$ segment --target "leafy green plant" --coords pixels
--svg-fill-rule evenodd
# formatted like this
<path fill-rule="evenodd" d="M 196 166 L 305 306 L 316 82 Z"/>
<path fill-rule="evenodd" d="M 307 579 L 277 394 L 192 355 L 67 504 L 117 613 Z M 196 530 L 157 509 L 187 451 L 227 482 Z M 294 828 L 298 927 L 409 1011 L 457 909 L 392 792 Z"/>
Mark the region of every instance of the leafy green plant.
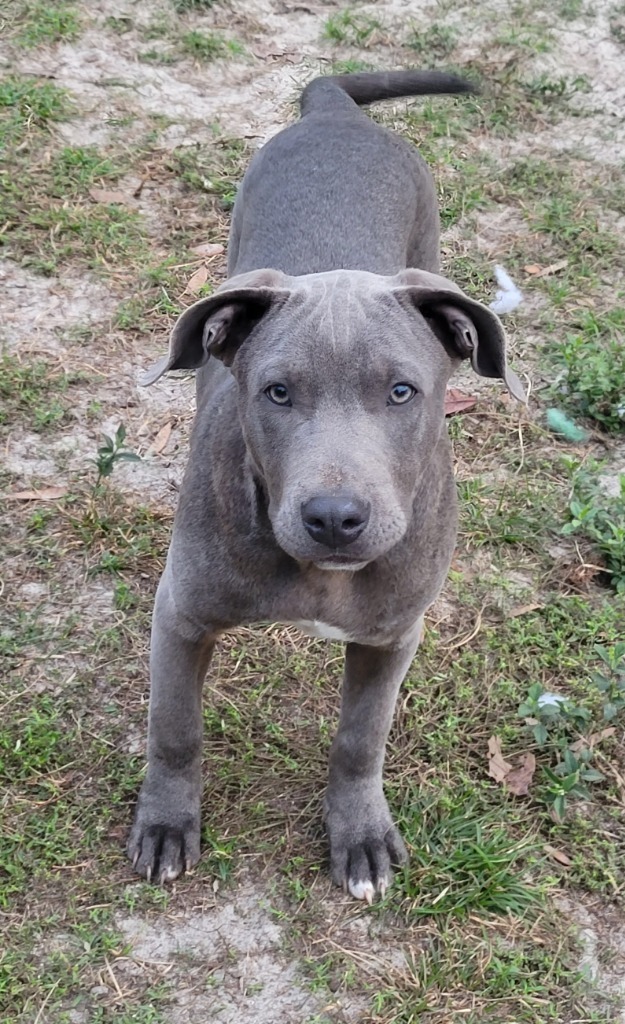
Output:
<path fill-rule="evenodd" d="M 141 457 L 124 446 L 126 434 L 124 425 L 120 424 L 113 438 L 103 434 L 101 446 L 97 450 L 97 455 L 93 461 L 97 470 L 97 477 L 94 487 L 94 491 L 98 488 L 102 480 L 110 476 L 118 463 L 124 461 L 141 461 Z"/>
<path fill-rule="evenodd" d="M 414 30 L 408 38 L 406 45 L 424 59 L 435 61 L 448 57 L 455 47 L 457 40 L 457 31 L 452 27 L 435 23 L 425 30 Z"/>
<path fill-rule="evenodd" d="M 192 11 L 207 10 L 214 6 L 217 0 L 173 0 L 174 9 L 179 13 L 184 13 L 188 11 Z"/>
<path fill-rule="evenodd" d="M 381 27 L 379 22 L 375 19 L 367 16 L 357 14 L 349 10 L 343 10 L 328 18 L 325 24 L 323 33 L 325 38 L 335 42 L 361 46 L 365 46 L 370 40 L 375 31 Z"/>
<path fill-rule="evenodd" d="M 569 798 L 590 799 L 588 785 L 605 781 L 605 776 L 591 764 L 594 754 L 592 744 L 584 742 L 598 721 L 594 709 L 578 705 L 567 698 L 544 691 L 540 682 L 530 686 L 526 699 L 518 708 L 518 715 L 524 719 L 538 747 L 551 757 L 551 764 L 543 764 L 541 768 L 544 784 L 542 797 L 556 822 L 563 822 Z M 603 721 L 612 721 L 625 707 L 625 643 L 618 643 L 610 647 L 595 645 L 594 650 L 606 667 L 604 671 L 594 672 L 591 677 L 600 694 Z"/>
<path fill-rule="evenodd" d="M 625 593 L 625 473 L 619 476 L 619 494 L 610 495 L 599 489 L 596 484 L 587 474 L 578 474 L 574 484 L 574 496 L 569 505 L 570 521 L 561 529 L 564 534 L 582 533 L 597 546 L 604 559 L 607 572 L 611 574 L 611 581 L 618 593 Z"/>
<path fill-rule="evenodd" d="M 237 40 L 230 40 L 217 33 L 204 33 L 197 30 L 193 30 L 181 36 L 180 45 L 185 52 L 199 60 L 208 61 L 239 55 L 245 51 L 243 47 Z"/>
<path fill-rule="evenodd" d="M 625 431 L 625 347 L 619 327 L 625 329 L 625 310 L 613 311 L 611 319 L 615 329 L 607 337 L 599 335 L 593 321 L 588 321 L 588 329 L 584 334 L 568 336 L 554 351 L 555 358 L 563 364 L 563 374 L 557 386 L 560 397 L 579 414 L 593 419 L 606 431 L 616 433 Z"/>
<path fill-rule="evenodd" d="M 603 716 L 606 721 L 612 721 L 621 710 L 625 709 L 625 642 L 620 642 L 611 647 L 606 647 L 602 645 L 595 645 L 594 650 L 606 667 L 603 671 L 593 673 L 592 679 L 604 699 L 603 710 Z"/>

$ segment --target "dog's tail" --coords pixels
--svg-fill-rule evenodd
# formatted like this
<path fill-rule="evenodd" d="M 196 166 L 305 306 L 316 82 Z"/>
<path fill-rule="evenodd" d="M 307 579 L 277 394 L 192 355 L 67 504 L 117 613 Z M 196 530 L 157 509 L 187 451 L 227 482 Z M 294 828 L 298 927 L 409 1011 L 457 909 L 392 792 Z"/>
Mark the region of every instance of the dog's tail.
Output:
<path fill-rule="evenodd" d="M 335 109 L 339 106 L 352 105 L 352 101 L 358 106 L 387 99 L 420 95 L 474 93 L 479 91 L 477 85 L 457 75 L 445 72 L 404 70 L 389 72 L 364 72 L 315 78 L 303 90 L 300 100 L 301 115 L 324 109 Z"/>

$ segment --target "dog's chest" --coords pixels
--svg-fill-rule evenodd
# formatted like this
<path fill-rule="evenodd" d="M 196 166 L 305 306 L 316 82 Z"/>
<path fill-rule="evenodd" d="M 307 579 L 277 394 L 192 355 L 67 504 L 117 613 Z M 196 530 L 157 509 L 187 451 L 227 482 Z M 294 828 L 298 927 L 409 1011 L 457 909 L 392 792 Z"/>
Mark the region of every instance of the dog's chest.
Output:
<path fill-rule="evenodd" d="M 349 642 L 353 639 L 348 633 L 343 630 L 318 620 L 298 620 L 293 623 L 303 632 L 308 636 L 330 640 L 344 642 Z"/>

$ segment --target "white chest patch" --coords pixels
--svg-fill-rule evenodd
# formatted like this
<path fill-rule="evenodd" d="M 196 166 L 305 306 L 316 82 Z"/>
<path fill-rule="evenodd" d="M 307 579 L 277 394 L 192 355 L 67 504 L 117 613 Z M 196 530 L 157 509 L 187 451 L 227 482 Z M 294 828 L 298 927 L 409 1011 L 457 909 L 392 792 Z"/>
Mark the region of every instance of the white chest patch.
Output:
<path fill-rule="evenodd" d="M 294 623 L 301 631 L 310 636 L 330 640 L 345 642 L 349 642 L 353 639 L 342 630 L 317 620 L 299 620 Z"/>

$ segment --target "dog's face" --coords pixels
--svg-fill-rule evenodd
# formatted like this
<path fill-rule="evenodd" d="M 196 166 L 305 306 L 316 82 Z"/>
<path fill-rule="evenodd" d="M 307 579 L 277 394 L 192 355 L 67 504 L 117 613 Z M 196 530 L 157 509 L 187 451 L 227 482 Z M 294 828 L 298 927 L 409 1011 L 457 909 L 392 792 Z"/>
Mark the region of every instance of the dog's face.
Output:
<path fill-rule="evenodd" d="M 168 369 L 200 365 L 212 354 L 230 365 L 238 385 L 239 416 L 247 447 L 269 498 L 269 515 L 278 544 L 292 557 L 329 569 L 358 569 L 386 553 L 401 540 L 418 509 L 413 508 L 416 491 L 429 470 L 444 424 L 445 385 L 459 358 L 471 356 L 479 372 L 504 378 L 513 392 L 517 383 L 505 366 L 502 331 L 494 314 L 468 299 L 442 278 L 411 270 L 391 279 L 359 271 L 341 271 L 290 278 L 275 271 L 259 271 L 228 282 L 227 289 L 190 307 L 174 329 L 169 359 L 151 379 Z"/>

